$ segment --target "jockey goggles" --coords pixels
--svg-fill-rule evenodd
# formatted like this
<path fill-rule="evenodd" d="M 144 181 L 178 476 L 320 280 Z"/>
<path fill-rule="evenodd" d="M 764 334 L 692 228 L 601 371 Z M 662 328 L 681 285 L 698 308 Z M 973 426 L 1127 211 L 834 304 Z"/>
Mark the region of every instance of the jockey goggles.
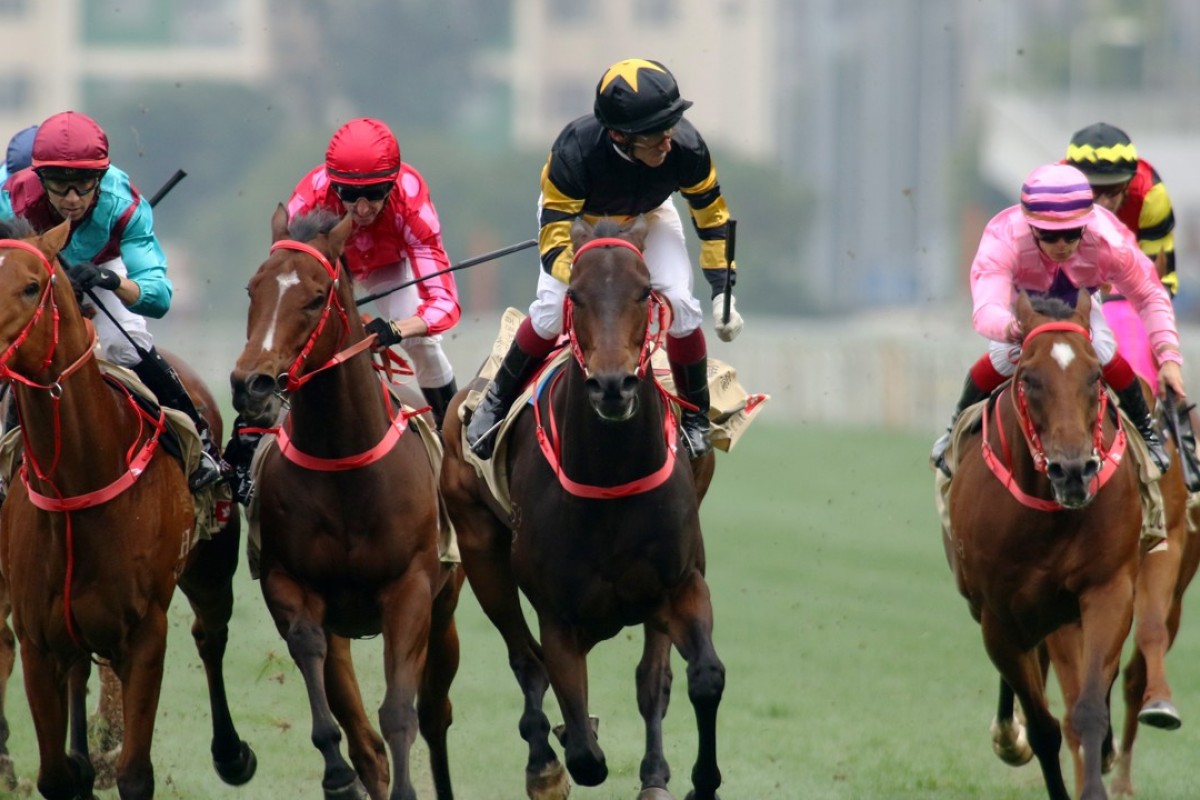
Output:
<path fill-rule="evenodd" d="M 673 126 L 664 130 L 652 133 L 629 135 L 629 142 L 635 146 L 651 149 L 661 146 L 664 141 L 671 139 L 677 134 L 677 128 Z"/>
<path fill-rule="evenodd" d="M 389 182 L 364 185 L 333 184 L 333 189 L 339 200 L 346 204 L 352 204 L 361 199 L 365 199 L 369 202 L 378 202 L 385 199 L 390 193 L 393 183 Z"/>
<path fill-rule="evenodd" d="M 1123 182 L 1109 185 L 1093 185 L 1092 188 L 1094 195 L 1097 199 L 1104 197 L 1115 197 L 1128 191 L 1130 181 Z"/>
<path fill-rule="evenodd" d="M 99 184 L 100 176 L 94 176 L 87 178 L 57 179 L 39 176 L 43 187 L 50 194 L 56 197 L 65 197 L 73 190 L 80 199 L 86 197 L 95 191 Z"/>
<path fill-rule="evenodd" d="M 1076 228 L 1057 230 L 1046 230 L 1031 226 L 1034 236 L 1039 240 L 1045 243 L 1051 244 L 1059 242 L 1073 243 L 1079 241 L 1083 234 L 1084 228 Z"/>

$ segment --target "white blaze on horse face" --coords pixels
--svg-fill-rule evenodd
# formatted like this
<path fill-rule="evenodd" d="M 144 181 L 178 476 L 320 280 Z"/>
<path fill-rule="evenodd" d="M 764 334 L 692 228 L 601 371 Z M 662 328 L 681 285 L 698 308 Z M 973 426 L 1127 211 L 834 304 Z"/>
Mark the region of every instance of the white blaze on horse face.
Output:
<path fill-rule="evenodd" d="M 1072 346 L 1065 342 L 1057 342 L 1052 347 L 1051 352 L 1051 356 L 1060 366 L 1065 371 L 1075 358 L 1076 354 Z"/>
<path fill-rule="evenodd" d="M 279 290 L 279 296 L 266 334 L 262 346 L 263 350 L 270 351 L 273 346 L 273 339 L 275 332 L 282 300 L 288 289 L 300 283 L 300 277 L 294 272 L 290 272 L 277 276 Z"/>

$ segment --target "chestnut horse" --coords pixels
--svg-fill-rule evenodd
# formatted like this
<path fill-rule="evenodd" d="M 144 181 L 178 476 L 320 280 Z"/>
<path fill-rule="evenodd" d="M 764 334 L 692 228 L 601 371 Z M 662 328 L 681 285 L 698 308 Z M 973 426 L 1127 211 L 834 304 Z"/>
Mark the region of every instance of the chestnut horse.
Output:
<path fill-rule="evenodd" d="M 418 433 L 403 411 L 393 411 L 385 386 L 375 372 L 363 323 L 355 311 L 352 280 L 337 264 L 353 220 L 320 212 L 294 220 L 290 226 L 282 205 L 272 217 L 272 252 L 249 282 L 248 340 L 231 376 L 235 408 L 252 424 L 272 425 L 284 394 L 291 407 L 278 432 L 282 446 L 263 453 L 257 485 L 261 547 L 261 589 L 267 606 L 306 683 L 313 724 L 312 740 L 324 759 L 323 787 L 326 799 L 389 797 L 395 800 L 416 798 L 410 778 L 410 749 L 419 728 L 429 747 L 437 798 L 452 798 L 446 736 L 452 720 L 449 688 L 458 666 L 458 639 L 453 616 L 462 582 L 462 570 L 440 562 L 438 474 Z M 387 692 L 378 714 L 383 740 L 365 716 L 347 639 L 382 633 Z M 341 755 L 339 722 L 347 735 L 351 767 Z M 390 770 L 384 740 L 392 753 Z"/>
<path fill-rule="evenodd" d="M 167 637 L 167 610 L 178 582 L 196 613 L 193 634 L 208 676 L 213 729 L 212 754 L 217 772 L 228 784 L 245 784 L 256 771 L 255 755 L 236 733 L 225 695 L 222 665 L 232 607 L 232 577 L 237 565 L 238 529 L 188 550 L 196 518 L 181 462 L 158 452 L 163 417 L 139 409 L 127 392 L 106 381 L 94 357 L 95 331 L 81 313 L 67 276 L 55 259 L 70 231 L 66 222 L 39 237 L 18 221 L 2 232 L 23 237 L 0 239 L 0 374 L 13 385 L 23 424 L 24 468 L 9 490 L 0 524 L 0 560 L 10 592 L 13 624 L 20 647 L 26 693 L 41 754 L 37 788 L 46 798 L 90 798 L 95 775 L 88 759 L 85 696 L 93 658 L 106 658 L 122 686 L 124 735 L 115 775 L 121 798 L 151 798 L 155 790 L 150 754 Z M 210 423 L 221 424 L 210 406 Z"/>
<path fill-rule="evenodd" d="M 985 648 L 1002 677 L 1002 693 L 1015 692 L 1027 717 L 1029 746 L 1039 762 L 1050 799 L 1069 800 L 1059 760 L 1062 732 L 1047 703 L 1042 643 L 1064 625 L 1079 623 L 1077 671 L 1064 682 L 1069 722 L 1082 747 L 1080 798 L 1088 800 L 1107 797 L 1102 778 L 1103 744 L 1109 732 L 1108 693 L 1117 674 L 1122 645 L 1131 627 L 1139 562 L 1142 516 L 1136 462 L 1124 456 L 1125 434 L 1106 412 L 1107 397 L 1089 332 L 1090 296 L 1080 291 L 1075 310 L 1055 300 L 1039 300 L 1036 308 L 1023 292 L 1018 298 L 1017 317 L 1026 335 L 1015 374 L 985 415 L 983 430 L 967 438 L 949 492 L 951 535 L 945 549 L 958 586 L 981 627 Z"/>
<path fill-rule="evenodd" d="M 523 409 L 502 451 L 510 491 L 511 513 L 498 502 L 465 458 L 457 412 L 446 414 L 442 485 L 456 528 L 467 578 L 486 613 L 505 639 L 510 664 L 525 699 L 518 730 L 527 743 L 526 792 L 534 800 L 565 799 L 571 785 L 548 738 L 552 729 L 541 706 L 548 683 L 554 690 L 565 722 L 561 739 L 571 779 L 590 787 L 605 781 L 608 767 L 588 715 L 587 653 L 631 624 L 643 626 L 645 648 L 636 672 L 638 706 L 645 721 L 646 749 L 640 772 L 643 800 L 671 797 L 666 788 L 670 772 L 663 753 L 662 728 L 671 686 L 670 651 L 673 643 L 687 663 L 688 694 L 695 711 L 699 743 L 689 799 L 713 800 L 721 780 L 716 757 L 716 719 L 726 674 L 712 643 L 712 613 L 698 509 L 705 485 L 698 485 L 678 439 L 675 420 L 648 366 L 651 352 L 665 333 L 665 313 L 641 254 L 646 227 L 640 218 L 624 228 L 604 219 L 594 227 L 579 219 L 570 231 L 576 255 L 566 300 L 564 325 L 573 355 L 542 389 L 537 405 Z M 541 640 L 534 639 L 523 615 L 518 592 L 523 592 L 537 615 Z M 710 461 L 699 465 L 706 481 L 712 474 Z"/>

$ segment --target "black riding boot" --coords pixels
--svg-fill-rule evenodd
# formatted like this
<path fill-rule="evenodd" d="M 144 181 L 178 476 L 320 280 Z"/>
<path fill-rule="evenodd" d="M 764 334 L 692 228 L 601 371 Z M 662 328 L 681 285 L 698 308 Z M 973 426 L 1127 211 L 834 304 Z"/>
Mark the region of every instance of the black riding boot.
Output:
<path fill-rule="evenodd" d="M 472 451 L 481 459 L 490 459 L 494 449 L 496 431 L 527 380 L 541 363 L 542 359 L 526 354 L 514 339 L 495 376 L 487 387 L 485 394 L 470 418 L 467 429 L 467 442 Z"/>
<path fill-rule="evenodd" d="M 950 477 L 949 467 L 945 460 L 945 455 L 949 447 L 953 428 L 959 417 L 967 408 L 987 398 L 990 394 L 977 386 L 969 373 L 963 387 L 962 393 L 953 414 L 950 424 L 945 431 L 935 442 L 931 451 L 930 462 L 936 468 L 941 470 L 946 476 Z"/>
<path fill-rule="evenodd" d="M 218 481 L 222 477 L 219 453 L 211 439 L 208 424 L 199 413 L 193 401 L 180 380 L 175 370 L 166 362 L 155 348 L 150 348 L 140 363 L 134 366 L 133 370 L 145 386 L 153 392 L 160 404 L 185 413 L 193 422 L 199 434 L 202 445 L 202 451 L 199 464 L 189 477 L 189 488 L 193 493 Z"/>
<path fill-rule="evenodd" d="M 1155 428 L 1154 421 L 1142 391 L 1141 382 L 1135 379 L 1125 389 L 1115 390 L 1120 406 L 1142 437 L 1153 460 L 1162 472 L 1166 472 L 1170 464 L 1170 460 L 1163 443 Z"/>
<path fill-rule="evenodd" d="M 421 387 L 421 391 L 426 401 L 429 405 L 438 431 L 442 430 L 444 420 L 447 409 L 458 388 L 455 381 L 452 377 L 450 382 L 440 387 Z"/>
<path fill-rule="evenodd" d="M 1200 454 L 1197 450 L 1197 439 L 1191 423 L 1190 411 L 1195 407 L 1189 404 L 1176 408 L 1176 428 L 1178 432 L 1181 461 L 1188 490 L 1193 493 L 1200 491 Z"/>
<path fill-rule="evenodd" d="M 669 363 L 679 397 L 695 406 L 695 410 L 683 409 L 681 413 L 680 424 L 683 441 L 691 460 L 696 460 L 711 452 L 712 448 L 710 435 L 711 425 L 709 418 L 710 400 L 707 371 L 707 356 L 689 364 Z"/>
<path fill-rule="evenodd" d="M 244 506 L 248 505 L 253 489 L 253 483 L 250 468 L 255 452 L 264 434 L 256 432 L 245 432 L 246 423 L 239 414 L 234 421 L 230 438 L 223 455 L 224 460 L 231 470 L 230 482 L 237 501 Z"/>

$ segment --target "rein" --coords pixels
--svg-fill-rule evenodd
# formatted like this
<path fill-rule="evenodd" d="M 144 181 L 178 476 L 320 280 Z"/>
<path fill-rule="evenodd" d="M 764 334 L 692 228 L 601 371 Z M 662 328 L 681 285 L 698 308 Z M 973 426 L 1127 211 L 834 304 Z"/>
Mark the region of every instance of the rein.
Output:
<path fill-rule="evenodd" d="M 575 496 L 591 499 L 612 499 L 632 496 L 653 490 L 664 483 L 672 474 L 676 460 L 677 440 L 677 421 L 669 406 L 669 394 L 654 377 L 653 384 L 663 401 L 664 413 L 663 433 L 667 448 L 667 454 L 663 464 L 655 471 L 641 478 L 615 486 L 597 486 L 577 482 L 566 476 L 561 459 L 561 443 L 551 400 L 555 388 L 565 373 L 561 370 L 551 380 L 547 401 L 548 430 L 542 419 L 541 406 L 536 394 L 533 401 L 537 441 L 540 448 L 564 490 Z M 651 291 L 644 334 L 635 374 L 640 382 L 649 373 L 653 376 L 650 364 L 653 352 L 662 347 L 669 325 L 670 307 L 656 292 Z M 591 376 L 573 324 L 573 305 L 569 292 L 564 300 L 564 326 L 568 333 L 570 350 L 585 379 Z M 641 259 L 643 254 L 635 245 L 622 239 L 601 237 L 587 242 L 576 251 L 573 262 L 590 249 L 617 245 L 631 250 Z"/>
<path fill-rule="evenodd" d="M 1059 511 L 1067 509 L 1057 502 L 1028 494 L 1018 485 L 1012 470 L 1013 456 L 1002 425 L 998 420 L 996 428 L 1004 455 L 1003 461 L 998 457 L 988 439 L 990 402 L 983 407 L 983 433 L 981 440 L 983 459 L 991 471 L 1009 491 L 1012 496 L 1027 507 L 1043 511 Z M 1096 494 L 1115 473 L 1120 464 L 1126 448 L 1127 438 L 1118 413 L 1113 441 L 1106 447 L 1103 440 L 1103 423 L 1108 399 L 1103 383 L 1097 382 L 1098 410 L 1093 426 L 1093 453 L 1101 460 L 1101 468 L 1088 487 Z M 1009 395 L 1036 472 L 1047 474 L 1048 462 L 1044 447 L 1029 415 L 1028 402 L 1024 386 L 1016 381 L 1006 391 Z M 1079 334 L 1090 340 L 1090 331 L 1074 323 L 1058 321 L 1044 324 L 1033 329 L 1025 338 L 1025 343 L 1036 336 L 1048 332 L 1066 332 Z"/>

